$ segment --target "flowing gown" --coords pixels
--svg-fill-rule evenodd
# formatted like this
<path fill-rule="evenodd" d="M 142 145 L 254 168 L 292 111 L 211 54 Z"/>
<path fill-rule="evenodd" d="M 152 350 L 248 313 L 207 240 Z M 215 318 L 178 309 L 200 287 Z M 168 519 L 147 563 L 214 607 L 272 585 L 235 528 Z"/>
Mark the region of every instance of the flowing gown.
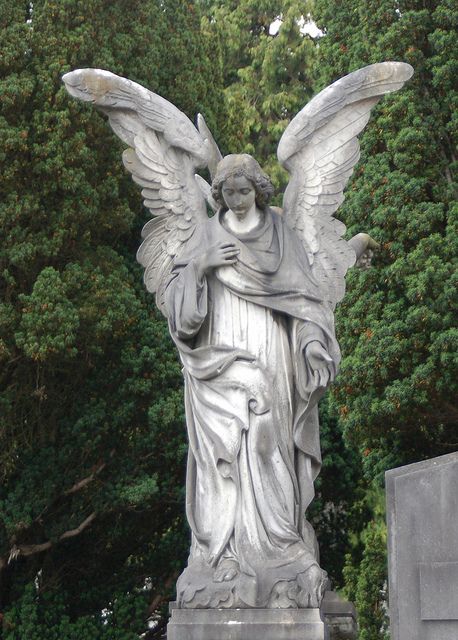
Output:
<path fill-rule="evenodd" d="M 226 228 L 222 214 L 199 227 L 177 263 L 167 294 L 171 333 L 179 349 L 184 368 L 186 414 L 189 442 L 187 481 L 187 515 L 192 531 L 192 544 L 188 565 L 177 584 L 179 605 L 183 607 L 239 607 L 306 606 L 301 601 L 301 577 L 307 569 L 318 561 L 316 539 L 303 514 L 313 496 L 313 482 L 319 470 L 320 458 L 316 402 L 323 391 L 314 387 L 312 373 L 305 360 L 305 349 L 310 340 L 319 340 L 338 363 L 338 350 L 333 333 L 332 315 L 319 298 L 317 285 L 310 276 L 305 252 L 278 215 L 267 210 L 260 225 L 250 233 L 236 236 Z M 234 242 L 241 250 L 235 267 L 223 267 L 199 280 L 194 260 L 206 247 L 222 238 Z M 228 567 L 233 569 L 225 581 L 221 577 Z"/>

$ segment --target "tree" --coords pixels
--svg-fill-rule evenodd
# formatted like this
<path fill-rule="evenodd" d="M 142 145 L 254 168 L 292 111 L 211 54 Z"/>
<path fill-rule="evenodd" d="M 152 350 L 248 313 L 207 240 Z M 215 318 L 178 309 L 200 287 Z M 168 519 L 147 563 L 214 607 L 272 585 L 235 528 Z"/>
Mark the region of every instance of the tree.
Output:
<path fill-rule="evenodd" d="M 384 522 L 371 520 L 364 529 L 361 536 L 362 548 L 361 560 L 356 567 L 351 555 L 347 555 L 347 561 L 344 571 L 346 582 L 345 593 L 349 600 L 354 602 L 358 612 L 359 640 L 385 640 L 389 637 L 388 632 L 389 621 L 387 613 L 386 593 L 387 589 L 386 564 L 386 528 Z"/>
<path fill-rule="evenodd" d="M 326 12 L 327 3 L 317 2 L 316 12 L 327 26 L 327 35 L 320 43 L 320 56 L 328 65 L 329 80 L 333 79 L 335 66 L 345 60 L 348 71 L 383 58 L 406 60 L 416 69 L 415 76 L 401 93 L 382 101 L 362 141 L 362 160 L 348 189 L 346 201 L 341 210 L 349 234 L 364 229 L 383 245 L 372 270 L 352 270 L 349 280 L 348 292 L 339 312 L 340 334 L 345 353 L 337 400 L 347 434 L 360 446 L 371 478 L 391 464 L 399 464 L 450 451 L 456 447 L 455 437 L 456 413 L 450 404 L 450 395 L 456 387 L 455 332 L 452 307 L 456 251 L 456 215 L 453 147 L 456 135 L 452 115 L 455 98 L 450 75 L 454 64 L 443 48 L 454 42 L 447 2 L 432 3 L 429 10 L 410 2 L 407 11 L 400 2 L 398 11 L 390 10 L 391 3 L 351 3 L 351 15 L 358 14 L 360 29 L 355 28 L 352 36 L 338 28 L 349 12 L 350 3 L 343 3 L 340 11 Z"/>
<path fill-rule="evenodd" d="M 456 185 L 456 93 L 453 81 L 457 61 L 456 11 L 448 0 L 430 2 L 346 1 L 339 3 L 316 0 L 313 16 L 326 35 L 319 41 L 316 90 L 356 68 L 386 59 L 411 62 L 416 74 L 401 92 L 381 100 L 362 138 L 362 158 L 349 185 L 339 216 L 348 225 L 348 237 L 361 230 L 370 233 L 381 245 L 370 270 L 352 270 L 347 279 L 347 294 L 337 313 L 337 330 L 344 356 L 332 405 L 337 412 L 348 444 L 359 450 L 367 481 L 380 487 L 385 469 L 456 450 L 457 414 L 450 401 L 456 391 L 457 334 L 453 304 L 456 285 L 457 226 Z M 387 572 L 380 535 L 366 534 L 363 561 L 353 566 L 360 579 L 355 592 L 365 593 L 366 605 L 358 596 L 364 638 L 380 638 L 380 598 L 364 588 L 370 583 L 369 572 Z M 357 552 L 349 562 L 358 563 Z M 368 532 L 376 525 L 367 524 Z"/>
<path fill-rule="evenodd" d="M 249 153 L 255 156 L 269 174 L 278 190 L 282 191 L 287 182 L 286 175 L 276 160 L 276 148 L 281 135 L 289 122 L 311 97 L 311 70 L 315 52 L 314 40 L 301 32 L 301 20 L 307 9 L 307 3 L 290 0 L 284 2 L 244 0 L 240 2 L 215 3 L 211 1 L 201 2 L 207 13 L 205 27 L 219 47 L 223 70 L 223 79 L 228 112 L 228 118 L 225 129 L 226 153 Z M 277 19 L 282 21 L 278 31 L 271 30 L 272 25 Z"/>
<path fill-rule="evenodd" d="M 0 112 L 2 178 L 0 216 L 0 601 L 4 639 L 95 638 L 136 638 L 144 628 L 149 606 L 151 614 L 171 591 L 188 543 L 183 514 L 184 426 L 179 365 L 164 322 L 141 286 L 141 273 L 133 258 L 144 218 L 139 194 L 122 167 L 119 146 L 105 121 L 94 110 L 69 98 L 60 80 L 63 73 L 77 67 L 98 66 L 131 78 L 168 97 L 187 112 L 207 104 L 209 120 L 217 130 L 221 119 L 221 91 L 211 72 L 207 41 L 200 31 L 200 19 L 193 6 L 175 2 L 130 2 L 128 12 L 123 2 L 53 0 L 13 3 L 0 0 L 2 101 Z M 182 55 L 183 41 L 192 55 Z"/>
<path fill-rule="evenodd" d="M 367 502 L 366 491 L 367 487 L 362 474 L 362 466 L 357 450 L 353 447 L 347 445 L 343 438 L 342 425 L 330 405 L 329 395 L 326 395 L 320 403 L 320 440 L 323 465 L 320 474 L 315 482 L 315 497 L 307 513 L 307 517 L 314 527 L 319 544 L 320 554 L 320 563 L 328 572 L 333 590 L 341 590 L 346 581 L 343 574 L 346 565 L 355 557 L 359 558 L 362 552 L 363 544 L 359 534 L 364 528 L 371 513 Z"/>

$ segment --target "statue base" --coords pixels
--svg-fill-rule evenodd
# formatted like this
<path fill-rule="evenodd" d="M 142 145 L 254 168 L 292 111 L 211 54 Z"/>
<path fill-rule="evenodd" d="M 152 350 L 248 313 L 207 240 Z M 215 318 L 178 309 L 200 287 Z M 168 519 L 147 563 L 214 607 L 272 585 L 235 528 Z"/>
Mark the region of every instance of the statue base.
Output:
<path fill-rule="evenodd" d="M 170 621 L 167 627 L 167 640 L 329 640 L 328 629 L 321 617 L 319 609 L 257 609 L 253 608 L 241 609 L 184 609 L 172 608 Z"/>
<path fill-rule="evenodd" d="M 352 603 L 343 599 L 336 592 L 330 591 L 326 591 L 321 606 L 321 615 L 328 627 L 329 636 L 329 640 L 356 640 L 358 635 L 357 618 L 355 607 Z"/>

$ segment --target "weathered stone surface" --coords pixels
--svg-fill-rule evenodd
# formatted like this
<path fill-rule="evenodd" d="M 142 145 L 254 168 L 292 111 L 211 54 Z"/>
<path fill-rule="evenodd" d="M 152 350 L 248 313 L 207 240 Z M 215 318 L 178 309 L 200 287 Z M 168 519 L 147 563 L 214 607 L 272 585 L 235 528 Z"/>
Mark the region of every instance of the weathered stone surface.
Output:
<path fill-rule="evenodd" d="M 184 368 L 186 418 L 189 441 L 186 508 L 192 536 L 188 565 L 177 582 L 177 598 L 180 609 L 200 609 L 193 614 L 173 611 L 171 633 L 186 619 L 183 629 L 200 629 L 198 638 L 239 638 L 246 621 L 250 630 L 244 637 L 297 638 L 323 628 L 322 622 L 308 623 L 310 616 L 300 609 L 318 609 L 328 584 L 327 573 L 318 565 L 318 547 L 313 528 L 304 516 L 314 495 L 314 482 L 321 467 L 317 403 L 337 373 L 341 355 L 334 331 L 333 310 L 344 294 L 346 270 L 371 246 L 368 234 L 359 234 L 351 244 L 342 237 L 346 227 L 332 217 L 342 202 L 344 189 L 359 157 L 358 136 L 367 124 L 371 110 L 385 94 L 399 90 L 414 71 L 403 62 L 384 62 L 356 70 L 320 92 L 293 119 L 279 141 L 278 158 L 291 177 L 284 195 L 282 216 L 268 206 L 274 187 L 255 159 L 247 154 L 232 154 L 223 158 L 202 118 L 198 118 L 198 128 L 171 103 L 134 82 L 103 70 L 81 68 L 62 77 L 70 94 L 92 104 L 106 114 L 114 131 L 130 148 L 123 152 L 124 165 L 141 187 L 145 205 L 154 217 L 144 227 L 137 258 L 145 268 L 144 282 L 167 319 Z M 208 167 L 212 178 L 212 187 L 194 178 L 197 169 Z M 204 195 L 217 214 L 209 220 Z M 225 613 L 220 609 L 250 609 L 254 612 Z"/>
<path fill-rule="evenodd" d="M 324 623 L 321 618 L 319 609 L 172 609 L 172 615 L 167 630 L 167 640 L 330 640 Z"/>
<path fill-rule="evenodd" d="M 335 592 L 331 591 L 327 591 L 324 596 L 321 607 L 321 615 L 329 629 L 329 640 L 356 640 L 357 636 L 357 620 L 356 611 L 353 603 L 344 600 Z"/>
<path fill-rule="evenodd" d="M 427 461 L 388 471 L 386 475 L 389 565 L 389 591 L 391 634 L 392 640 L 458 640 L 458 452 Z"/>
<path fill-rule="evenodd" d="M 321 618 L 324 622 L 327 629 L 329 640 L 356 640 L 357 636 L 357 620 L 355 607 L 352 603 L 342 599 L 336 592 L 331 591 L 327 591 L 324 596 L 320 610 Z M 186 633 L 185 625 L 175 622 L 179 616 L 174 615 L 174 630 L 170 627 L 172 635 L 174 632 L 176 637 L 181 639 L 179 633 Z M 177 607 L 177 602 L 170 602 L 169 609 L 171 616 L 173 611 Z M 301 620 L 300 625 L 304 622 L 302 614 L 294 614 Z M 169 634 L 168 640 L 174 636 Z M 254 628 L 249 628 L 250 634 Z M 278 629 L 271 628 L 277 633 Z M 301 630 L 300 626 L 295 631 Z M 291 629 L 288 629 L 288 633 L 291 633 Z"/>
<path fill-rule="evenodd" d="M 458 620 L 458 576 L 458 562 L 435 562 L 420 565 L 420 594 L 421 616 L 422 620 Z M 450 589 L 451 584 L 456 588 Z"/>

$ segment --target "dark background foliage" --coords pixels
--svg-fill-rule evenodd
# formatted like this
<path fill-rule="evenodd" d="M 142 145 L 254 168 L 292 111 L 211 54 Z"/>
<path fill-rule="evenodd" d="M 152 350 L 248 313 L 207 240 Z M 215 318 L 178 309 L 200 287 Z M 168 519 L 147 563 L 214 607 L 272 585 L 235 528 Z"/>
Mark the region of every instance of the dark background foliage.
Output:
<path fill-rule="evenodd" d="M 370 269 L 350 271 L 346 298 L 338 309 L 337 329 L 344 357 L 337 385 L 321 405 L 323 468 L 310 516 L 321 540 L 322 562 L 336 586 L 353 599 L 358 607 L 362 640 L 378 640 L 386 637 L 386 575 L 383 474 L 387 468 L 457 450 L 456 379 L 456 135 L 457 13 L 451 0 L 418 1 L 360 0 L 194 2 L 147 0 L 36 0 L 32 3 L 0 0 L 0 495 L 0 636 L 7 640 L 126 640 L 157 635 L 165 621 L 165 607 L 186 557 L 188 538 L 183 506 L 186 445 L 179 364 L 164 322 L 143 288 L 135 256 L 140 230 L 147 217 L 139 194 L 119 162 L 121 147 L 104 119 L 89 106 L 70 99 L 61 83 L 61 74 L 78 67 L 102 67 L 134 80 L 170 99 L 191 117 L 202 111 L 224 152 L 254 152 L 281 191 L 286 178 L 275 162 L 275 147 L 288 121 L 319 89 L 358 67 L 389 58 L 413 64 L 416 75 L 402 91 L 381 101 L 362 139 L 362 155 L 339 214 L 348 226 L 348 236 L 366 230 L 381 244 Z M 309 11 L 324 35 L 313 39 L 302 29 Z M 273 34 L 271 24 L 280 16 L 281 28 Z M 156 629 L 147 630 L 147 618 L 158 621 Z"/>

